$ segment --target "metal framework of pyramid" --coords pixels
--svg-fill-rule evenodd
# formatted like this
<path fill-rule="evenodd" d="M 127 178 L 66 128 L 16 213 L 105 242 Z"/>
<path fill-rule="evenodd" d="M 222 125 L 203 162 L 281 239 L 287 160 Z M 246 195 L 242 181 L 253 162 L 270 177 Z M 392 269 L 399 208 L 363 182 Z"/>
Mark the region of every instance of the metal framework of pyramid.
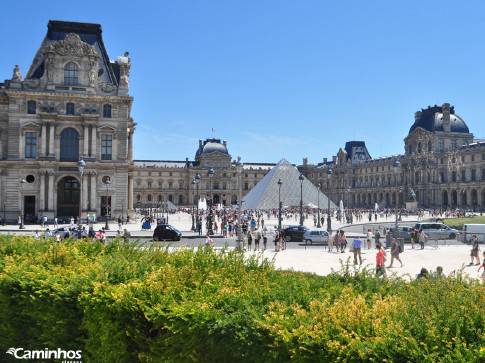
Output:
<path fill-rule="evenodd" d="M 242 208 L 245 210 L 254 209 L 277 209 L 279 201 L 279 188 L 278 181 L 281 180 L 281 199 L 283 207 L 299 207 L 301 195 L 301 183 L 299 179 L 300 173 L 296 167 L 290 164 L 284 157 L 253 189 L 243 198 Z M 317 189 L 318 188 L 305 177 L 303 181 L 303 205 L 317 208 L 318 200 L 321 209 L 326 209 L 328 205 L 328 199 L 326 195 Z M 329 208 L 336 209 L 337 207 L 332 201 Z"/>

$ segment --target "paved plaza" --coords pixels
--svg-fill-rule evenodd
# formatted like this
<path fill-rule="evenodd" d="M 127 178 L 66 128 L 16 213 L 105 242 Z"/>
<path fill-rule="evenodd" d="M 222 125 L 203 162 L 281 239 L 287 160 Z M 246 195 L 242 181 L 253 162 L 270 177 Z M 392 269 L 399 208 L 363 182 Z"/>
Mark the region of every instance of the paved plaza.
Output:
<path fill-rule="evenodd" d="M 427 245 L 424 250 L 420 250 L 418 244 L 414 250 L 409 243 L 405 243 L 405 251 L 400 255 L 404 265 L 401 269 L 399 262 L 394 262 L 394 268 L 387 269 L 389 275 L 395 274 L 414 279 L 423 267 L 435 272 L 437 266 L 442 266 L 446 275 L 463 268 L 465 273 L 474 278 L 479 276 L 477 272 L 479 266 L 469 266 L 471 246 L 454 241 L 441 241 L 439 245 Z M 327 247 L 322 245 L 306 246 L 300 242 L 290 242 L 288 249 L 275 254 L 272 233 L 278 222 L 276 218 L 265 220 L 268 238 L 267 250 L 263 252 L 246 251 L 246 254 L 260 253 L 265 257 L 274 260 L 275 267 L 283 269 L 291 269 L 325 275 L 341 268 L 342 264 L 348 260 L 353 267 L 353 253 L 349 252 L 349 247 L 345 253 L 328 252 Z M 169 223 L 182 231 L 184 238 L 194 238 L 199 236 L 190 230 L 192 225 L 191 216 L 186 213 L 177 213 L 169 216 Z M 154 227 L 150 230 L 141 230 L 140 217 L 137 220 L 123 226 L 129 230 L 133 238 L 148 238 L 152 236 Z M 38 225 L 26 225 L 26 229 L 20 231 L 16 225 L 0 226 L 0 233 L 32 235 L 35 229 L 44 230 Z M 375 268 L 376 253 L 373 242 L 371 250 L 362 249 L 363 265 L 373 269 Z M 352 230 L 361 232 L 347 232 L 350 246 L 353 237 L 359 235 L 363 237 L 363 230 L 369 226 L 368 220 L 364 217 L 364 221 L 353 224 Z M 223 238 L 219 235 L 215 239 L 217 249 L 227 244 L 232 249 L 235 245 L 235 238 Z M 387 219 L 379 217 L 377 221 L 373 220 L 372 225 L 381 225 L 387 223 L 393 223 L 394 219 L 390 215 Z M 333 219 L 332 224 L 333 229 L 340 229 L 349 230 L 350 226 Z M 416 216 L 404 216 L 400 224 L 412 225 L 417 221 Z M 285 226 L 298 224 L 298 217 L 284 218 L 282 224 Z M 115 222 L 111 222 L 108 236 L 115 237 L 118 226 Z M 313 218 L 308 218 L 305 222 L 306 227 L 313 228 Z M 93 226 L 97 231 L 103 227 L 105 223 L 98 223 Z M 388 251 L 386 266 L 390 264 L 390 254 Z"/>

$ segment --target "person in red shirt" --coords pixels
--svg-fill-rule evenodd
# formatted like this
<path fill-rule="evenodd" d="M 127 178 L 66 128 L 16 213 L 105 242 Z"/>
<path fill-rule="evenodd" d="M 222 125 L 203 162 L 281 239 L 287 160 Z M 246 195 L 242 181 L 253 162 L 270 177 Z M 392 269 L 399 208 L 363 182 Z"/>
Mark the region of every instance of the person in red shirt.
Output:
<path fill-rule="evenodd" d="M 384 264 L 385 263 L 384 258 L 384 250 L 381 246 L 380 244 L 376 244 L 377 253 L 376 258 L 376 274 L 377 276 L 381 275 L 385 278 L 387 278 L 387 276 Z"/>

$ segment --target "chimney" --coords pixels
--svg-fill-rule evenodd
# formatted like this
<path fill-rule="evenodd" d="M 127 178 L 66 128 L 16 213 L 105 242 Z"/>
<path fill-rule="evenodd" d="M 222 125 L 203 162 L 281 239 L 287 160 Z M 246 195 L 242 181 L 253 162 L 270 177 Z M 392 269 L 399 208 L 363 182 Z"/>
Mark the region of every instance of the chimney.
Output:
<path fill-rule="evenodd" d="M 335 165 L 337 158 L 337 156 L 332 156 L 332 160 Z"/>
<path fill-rule="evenodd" d="M 326 164 L 327 164 L 327 158 L 323 158 L 323 163 Z"/>
<path fill-rule="evenodd" d="M 449 103 L 445 103 L 442 105 L 443 121 L 443 131 L 448 132 L 452 131 L 451 130 L 450 119 L 450 105 Z"/>
<path fill-rule="evenodd" d="M 227 141 L 225 140 L 223 140 L 223 145 L 227 147 Z"/>
<path fill-rule="evenodd" d="M 420 111 L 416 111 L 415 114 L 415 121 L 417 121 L 421 118 L 422 114 L 422 112 Z"/>

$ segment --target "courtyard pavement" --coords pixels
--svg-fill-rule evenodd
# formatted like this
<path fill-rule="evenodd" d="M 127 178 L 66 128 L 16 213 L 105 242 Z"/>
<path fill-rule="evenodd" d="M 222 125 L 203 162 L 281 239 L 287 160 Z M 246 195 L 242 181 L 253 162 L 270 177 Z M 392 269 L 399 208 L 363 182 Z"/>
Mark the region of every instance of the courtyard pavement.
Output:
<path fill-rule="evenodd" d="M 437 266 L 442 266 L 446 275 L 462 269 L 471 277 L 475 278 L 479 276 L 477 272 L 479 266 L 468 266 L 470 259 L 470 245 L 458 243 L 454 241 L 441 241 L 439 246 L 427 245 L 424 250 L 420 250 L 418 245 L 412 250 L 410 244 L 406 243 L 404 252 L 400 255 L 405 267 L 400 267 L 400 262 L 394 261 L 394 267 L 387 269 L 388 275 L 396 274 L 414 279 L 424 266 L 429 271 L 435 271 Z M 348 250 L 344 253 L 329 252 L 325 246 L 309 246 L 296 242 L 291 242 L 291 247 L 276 254 L 272 240 L 272 234 L 277 224 L 277 219 L 264 220 L 268 236 L 268 249 L 263 252 L 246 251 L 246 254 L 260 253 L 262 257 L 268 258 L 274 261 L 275 267 L 283 269 L 292 269 L 296 271 L 312 272 L 322 276 L 328 274 L 335 270 L 340 270 L 343 263 L 349 261 L 353 267 L 353 255 Z M 184 238 L 195 238 L 199 236 L 190 230 L 192 225 L 191 215 L 183 213 L 179 213 L 169 216 L 169 224 L 182 231 Z M 122 226 L 131 232 L 132 238 L 150 238 L 153 233 L 154 225 L 151 230 L 141 230 L 141 223 L 139 217 L 137 220 Z M 26 229 L 20 231 L 17 225 L 0 226 L 0 234 L 32 235 L 36 229 L 45 230 L 38 225 L 26 225 Z M 362 249 L 362 255 L 363 261 L 362 265 L 374 269 L 376 253 L 375 249 Z M 370 225 L 365 217 L 363 222 L 354 222 L 352 230 L 362 230 L 362 232 L 346 233 L 351 238 L 357 235 L 363 236 L 363 231 Z M 230 248 L 234 248 L 235 238 L 223 238 L 217 235 L 216 242 L 216 247 L 221 247 L 227 244 Z M 400 224 L 413 225 L 416 221 L 416 216 L 404 216 Z M 298 225 L 298 217 L 283 219 L 282 225 Z M 349 226 L 332 219 L 332 229 L 347 229 Z M 112 222 L 107 236 L 115 236 L 118 228 L 117 223 Z M 375 224 L 393 223 L 392 216 L 387 219 L 379 217 Z M 306 219 L 305 224 L 308 228 L 313 228 L 313 219 Z M 104 227 L 105 223 L 95 223 L 94 228 L 98 230 Z M 386 266 L 390 265 L 390 254 L 388 251 Z M 482 250 L 479 257 L 482 261 Z M 53 225 L 48 225 L 52 229 Z"/>

